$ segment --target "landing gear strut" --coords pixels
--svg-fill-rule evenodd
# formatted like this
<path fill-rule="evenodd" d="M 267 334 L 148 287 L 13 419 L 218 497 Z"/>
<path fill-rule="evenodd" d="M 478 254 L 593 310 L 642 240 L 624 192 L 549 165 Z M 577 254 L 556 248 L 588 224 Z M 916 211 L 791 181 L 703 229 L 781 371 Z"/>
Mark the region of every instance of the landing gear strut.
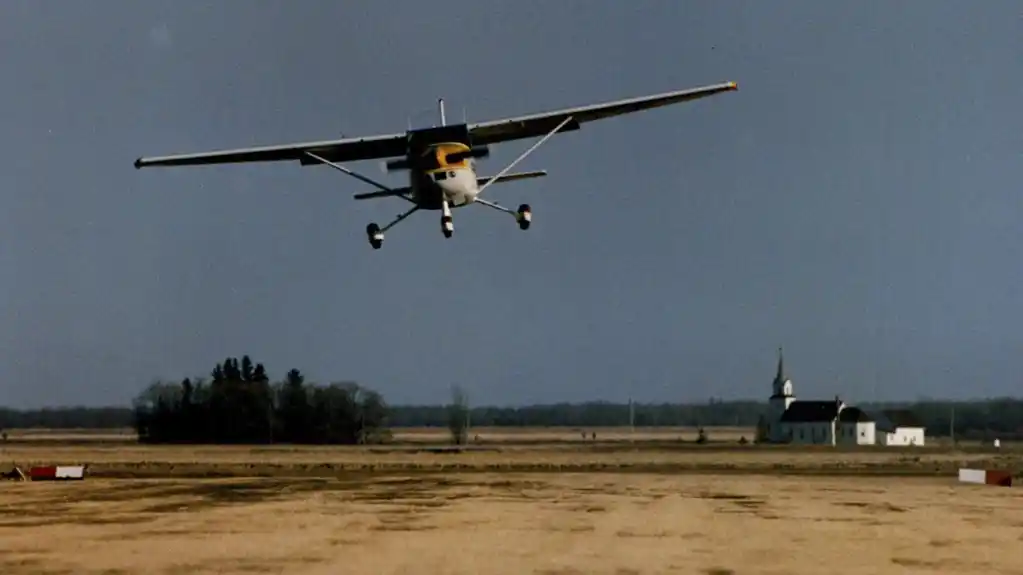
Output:
<path fill-rule="evenodd" d="M 446 239 L 452 236 L 454 229 L 450 206 L 447 199 L 442 199 L 442 209 L 441 226 L 442 232 Z"/>
<path fill-rule="evenodd" d="M 527 230 L 531 226 L 532 214 L 530 204 L 521 204 L 516 211 L 510 209 L 495 202 L 493 202 L 477 197 L 474 202 L 511 215 L 515 218 L 518 225 L 521 230 Z"/>
<path fill-rule="evenodd" d="M 499 204 L 482 199 L 479 195 L 491 185 L 496 182 L 517 164 L 524 159 L 571 121 L 574 118 L 570 115 L 564 118 L 559 124 L 494 176 L 478 189 L 474 202 L 514 216 L 521 230 L 527 230 L 531 225 L 532 214 L 529 204 L 521 204 L 516 212 Z"/>
<path fill-rule="evenodd" d="M 420 209 L 419 205 L 415 205 L 407 211 L 399 215 L 391 222 L 382 228 L 374 222 L 367 225 L 366 230 L 369 243 L 375 249 L 380 249 L 383 241 L 385 232 Z"/>

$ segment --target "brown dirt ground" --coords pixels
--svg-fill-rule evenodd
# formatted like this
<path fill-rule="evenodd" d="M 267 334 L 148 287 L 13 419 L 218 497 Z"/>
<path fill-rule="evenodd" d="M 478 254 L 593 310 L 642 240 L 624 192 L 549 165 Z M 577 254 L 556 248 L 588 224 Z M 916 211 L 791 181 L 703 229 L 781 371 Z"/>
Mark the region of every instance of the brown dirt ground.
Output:
<path fill-rule="evenodd" d="M 999 467 L 1023 472 L 1023 450 L 935 447 L 904 449 L 775 448 L 726 444 L 694 446 L 695 430 L 597 430 L 598 441 L 573 441 L 581 430 L 485 430 L 475 452 L 446 453 L 433 449 L 446 440 L 443 430 L 399 430 L 401 446 L 349 447 L 140 446 L 125 434 L 60 430 L 16 432 L 0 448 L 0 467 L 88 463 L 91 476 L 81 483 L 0 482 L 0 574 L 238 573 L 579 574 L 691 573 L 709 575 L 768 573 L 795 575 L 827 573 L 1023 573 L 1023 496 L 1021 490 L 956 484 L 954 471 L 961 465 Z M 725 430 L 711 430 L 711 438 L 725 436 Z"/>
<path fill-rule="evenodd" d="M 132 480 L 91 479 L 73 483 L 0 483 L 0 572 L 13 575 L 98 574 L 272 573 L 321 574 L 350 573 L 399 574 L 624 574 L 687 573 L 710 575 L 742 574 L 953 573 L 962 574 L 1023 573 L 1023 493 L 1014 488 L 959 485 L 951 478 L 812 477 L 579 473 L 511 474 L 474 473 L 376 477 L 363 474 L 324 479 Z"/>

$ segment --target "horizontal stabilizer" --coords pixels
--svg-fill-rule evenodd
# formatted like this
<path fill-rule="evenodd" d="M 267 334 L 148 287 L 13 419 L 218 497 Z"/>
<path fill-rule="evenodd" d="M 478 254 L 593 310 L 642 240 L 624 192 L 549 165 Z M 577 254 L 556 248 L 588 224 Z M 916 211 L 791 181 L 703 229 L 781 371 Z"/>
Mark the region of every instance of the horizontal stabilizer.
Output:
<path fill-rule="evenodd" d="M 534 178 L 546 176 L 548 174 L 544 169 L 539 171 L 513 173 L 502 175 L 494 184 L 518 180 Z M 477 184 L 480 186 L 487 184 L 493 177 L 481 177 L 477 179 Z"/>
<path fill-rule="evenodd" d="M 379 191 L 363 193 L 354 195 L 354 199 L 359 200 L 378 198 L 407 196 L 410 192 L 410 187 L 403 187 L 401 188 L 396 188 L 389 191 Z"/>

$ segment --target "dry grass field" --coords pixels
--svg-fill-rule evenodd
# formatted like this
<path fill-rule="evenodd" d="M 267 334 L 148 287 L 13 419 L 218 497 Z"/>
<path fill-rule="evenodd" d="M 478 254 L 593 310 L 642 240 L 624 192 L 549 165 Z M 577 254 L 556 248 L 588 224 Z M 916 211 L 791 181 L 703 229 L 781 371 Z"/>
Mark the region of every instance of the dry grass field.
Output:
<path fill-rule="evenodd" d="M 0 445 L 0 467 L 14 463 L 23 467 L 52 464 L 87 464 L 91 477 L 104 478 L 329 477 L 348 472 L 404 473 L 437 471 L 510 472 L 677 472 L 732 473 L 949 475 L 965 464 L 984 464 L 1023 470 L 1023 452 L 1008 445 L 998 452 L 977 446 L 956 450 L 941 447 L 897 448 L 772 447 L 739 444 L 737 439 L 750 431 L 739 428 L 708 429 L 712 444 L 697 445 L 695 429 L 669 428 L 647 430 L 595 429 L 596 439 L 583 439 L 581 431 L 568 429 L 531 429 L 517 430 L 480 428 L 473 431 L 480 439 L 458 451 L 447 445 L 446 431 L 435 429 L 396 430 L 394 445 L 366 446 L 152 446 L 136 444 L 134 435 L 126 431 L 93 433 L 73 430 L 13 431 L 6 443 Z"/>
<path fill-rule="evenodd" d="M 695 430 L 595 430 L 598 438 L 582 440 L 581 430 L 479 430 L 480 442 L 458 453 L 439 448 L 447 440 L 443 430 L 405 430 L 397 432 L 398 445 L 357 447 L 141 446 L 128 434 L 96 434 L 66 430 L 15 432 L 0 448 L 0 464 L 89 464 L 89 478 L 78 483 L 0 482 L 0 574 L 366 573 L 383 574 L 590 574 L 687 573 L 710 575 L 856 573 L 1023 573 L 1023 490 L 957 484 L 954 471 L 961 465 L 995 466 L 1023 472 L 1023 452 L 1013 450 L 925 448 L 900 449 L 777 448 L 736 444 L 748 430 L 733 430 L 724 444 L 695 445 Z M 711 439 L 725 437 L 728 430 L 710 430 Z"/>
<path fill-rule="evenodd" d="M 956 485 L 951 478 L 861 478 L 636 474 L 485 474 L 359 475 L 329 479 L 133 480 L 89 480 L 78 483 L 13 483 L 0 488 L 0 573 L 40 575 L 73 574 L 297 573 L 450 574 L 772 574 L 806 575 L 857 573 L 888 574 L 922 573 L 993 574 L 1023 573 L 1023 516 L 1018 511 L 1023 499 L 1016 489 Z"/>

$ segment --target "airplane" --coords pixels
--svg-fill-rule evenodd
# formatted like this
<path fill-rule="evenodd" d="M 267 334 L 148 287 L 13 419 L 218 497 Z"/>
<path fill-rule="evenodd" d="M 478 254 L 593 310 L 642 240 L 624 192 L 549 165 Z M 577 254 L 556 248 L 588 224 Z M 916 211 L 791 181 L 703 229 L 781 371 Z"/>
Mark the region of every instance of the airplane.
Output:
<path fill-rule="evenodd" d="M 441 210 L 441 231 L 449 239 L 454 231 L 452 210 L 475 204 L 484 206 L 512 215 L 522 230 L 529 229 L 532 219 L 530 204 L 520 204 L 517 211 L 482 198 L 481 194 L 493 184 L 546 176 L 546 170 L 514 173 L 509 171 L 555 134 L 578 130 L 583 123 L 688 101 L 737 90 L 736 82 L 723 83 L 589 105 L 475 123 L 446 124 L 443 98 L 438 100 L 440 125 L 428 128 L 409 129 L 404 133 L 382 134 L 362 137 L 155 157 L 141 157 L 135 160 L 134 167 L 205 165 L 256 162 L 298 161 L 301 166 L 325 165 L 379 189 L 354 195 L 355 200 L 397 197 L 413 205 L 382 228 L 376 223 L 368 224 L 365 231 L 373 249 L 380 249 L 386 232 L 419 210 Z M 491 144 L 538 137 L 543 137 L 494 176 L 479 177 L 475 168 L 475 160 L 488 157 Z M 408 171 L 408 186 L 390 187 L 345 167 L 340 163 L 395 158 L 382 164 L 387 172 L 403 170 Z"/>

